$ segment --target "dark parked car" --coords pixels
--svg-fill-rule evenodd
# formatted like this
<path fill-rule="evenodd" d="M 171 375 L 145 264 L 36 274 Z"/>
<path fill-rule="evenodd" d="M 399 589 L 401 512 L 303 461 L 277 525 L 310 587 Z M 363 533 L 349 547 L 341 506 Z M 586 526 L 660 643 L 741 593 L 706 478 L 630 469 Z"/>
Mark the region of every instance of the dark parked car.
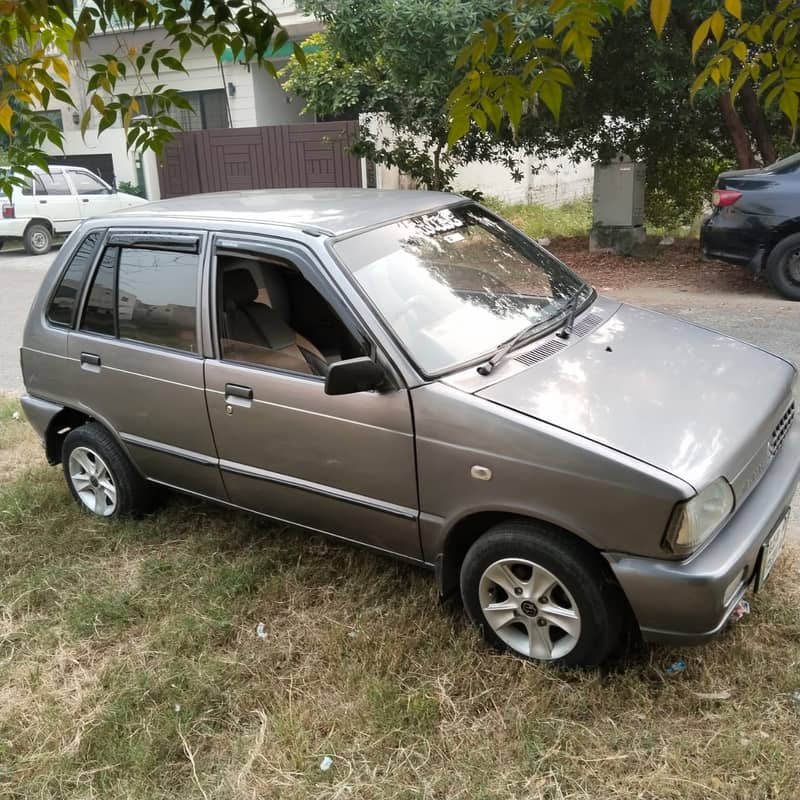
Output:
<path fill-rule="evenodd" d="M 61 463 L 72 495 L 87 512 L 108 519 L 149 508 L 154 483 L 372 547 L 434 570 L 443 596 L 459 591 L 469 614 L 489 642 L 530 658 L 573 664 L 599 663 L 613 650 L 630 613 L 648 641 L 702 643 L 723 628 L 748 588 L 760 589 L 778 557 L 786 534 L 789 504 L 800 477 L 800 426 L 793 426 L 795 370 L 788 361 L 714 332 L 604 298 L 544 249 L 486 209 L 459 196 L 426 192 L 383 192 L 356 189 L 236 193 L 177 198 L 86 222 L 63 245 L 33 305 L 21 348 L 25 413 L 42 438 L 50 463 Z"/>
<path fill-rule="evenodd" d="M 723 172 L 719 175 L 713 195 L 714 212 L 701 229 L 701 243 L 704 254 L 709 257 L 748 267 L 756 273 L 766 270 L 769 281 L 780 294 L 791 300 L 800 300 L 800 152 L 764 168 Z"/>

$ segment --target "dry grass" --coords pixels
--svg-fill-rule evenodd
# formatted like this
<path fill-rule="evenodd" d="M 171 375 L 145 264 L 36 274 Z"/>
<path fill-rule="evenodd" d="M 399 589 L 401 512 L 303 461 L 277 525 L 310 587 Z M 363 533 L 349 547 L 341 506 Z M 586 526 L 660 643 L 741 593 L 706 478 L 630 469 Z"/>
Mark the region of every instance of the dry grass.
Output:
<path fill-rule="evenodd" d="M 800 786 L 800 709 L 791 695 L 800 688 L 800 566 L 794 553 L 783 558 L 752 613 L 711 646 L 694 650 L 649 649 L 616 672 L 558 672 L 494 653 L 483 647 L 458 610 L 439 608 L 431 577 L 409 567 L 296 530 L 271 527 L 252 517 L 173 497 L 159 514 L 142 521 L 106 524 L 82 516 L 69 499 L 59 470 L 46 468 L 26 424 L 10 419 L 15 406 L 5 402 L 0 409 L 0 459 L 6 464 L 0 496 L 0 796 L 6 798 L 129 798 L 137 800 L 200 798 L 365 798 L 647 798 L 691 800 L 703 798 L 795 798 Z M 687 671 L 670 679 L 662 668 L 680 656 L 686 659 Z M 329 772 L 318 769 L 325 754 L 334 760 Z M 254 633 L 259 621 L 265 624 L 266 639 Z"/>

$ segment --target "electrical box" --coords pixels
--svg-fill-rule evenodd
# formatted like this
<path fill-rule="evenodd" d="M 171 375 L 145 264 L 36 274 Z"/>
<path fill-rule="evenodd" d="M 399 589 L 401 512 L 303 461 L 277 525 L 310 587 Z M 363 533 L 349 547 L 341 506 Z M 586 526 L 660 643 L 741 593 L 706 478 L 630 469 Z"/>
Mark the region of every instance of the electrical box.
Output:
<path fill-rule="evenodd" d="M 645 163 L 632 161 L 623 154 L 608 164 L 596 164 L 594 168 L 593 212 L 593 225 L 605 227 L 638 227 L 644 225 Z"/>

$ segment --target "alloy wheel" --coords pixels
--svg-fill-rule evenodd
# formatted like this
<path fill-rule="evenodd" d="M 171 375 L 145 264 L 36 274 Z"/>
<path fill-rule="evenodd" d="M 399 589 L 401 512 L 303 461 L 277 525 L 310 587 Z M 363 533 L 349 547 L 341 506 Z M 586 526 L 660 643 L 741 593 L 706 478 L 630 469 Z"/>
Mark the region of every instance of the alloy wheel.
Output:
<path fill-rule="evenodd" d="M 564 657 L 576 647 L 581 631 L 581 618 L 575 601 L 563 583 L 544 567 L 529 560 L 518 558 L 508 558 L 495 561 L 483 572 L 479 584 L 479 601 L 485 619 L 494 632 L 508 647 L 525 656 L 539 660 L 556 660 Z"/>
<path fill-rule="evenodd" d="M 80 500 L 88 510 L 100 516 L 111 516 L 117 508 L 117 488 L 108 466 L 98 454 L 89 448 L 81 446 L 75 448 L 69 455 L 69 476 L 76 493 Z"/>

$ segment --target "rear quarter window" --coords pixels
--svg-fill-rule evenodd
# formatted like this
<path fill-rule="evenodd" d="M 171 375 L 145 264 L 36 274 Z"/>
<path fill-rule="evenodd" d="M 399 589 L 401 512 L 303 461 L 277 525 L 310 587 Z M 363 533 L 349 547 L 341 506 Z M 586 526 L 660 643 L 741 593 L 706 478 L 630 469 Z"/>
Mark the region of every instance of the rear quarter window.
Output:
<path fill-rule="evenodd" d="M 61 326 L 71 326 L 74 321 L 77 305 L 77 300 L 93 258 L 101 234 L 95 231 L 85 237 L 73 255 L 59 282 L 50 302 L 46 317 L 50 323 Z"/>

